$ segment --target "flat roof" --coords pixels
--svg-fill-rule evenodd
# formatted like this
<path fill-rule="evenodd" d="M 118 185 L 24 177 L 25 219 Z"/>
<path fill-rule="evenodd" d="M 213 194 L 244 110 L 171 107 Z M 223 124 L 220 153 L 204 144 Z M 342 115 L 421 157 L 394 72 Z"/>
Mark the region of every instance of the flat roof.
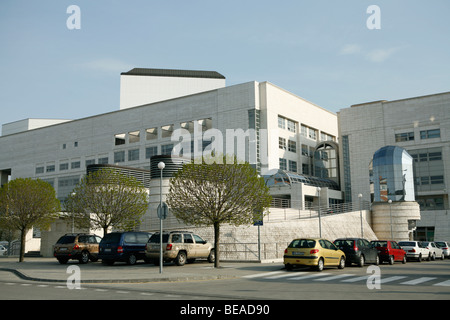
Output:
<path fill-rule="evenodd" d="M 225 76 L 215 71 L 208 71 L 188 70 L 166 69 L 139 68 L 135 68 L 129 71 L 121 73 L 121 75 L 151 76 L 174 77 L 202 78 L 225 79 Z"/>

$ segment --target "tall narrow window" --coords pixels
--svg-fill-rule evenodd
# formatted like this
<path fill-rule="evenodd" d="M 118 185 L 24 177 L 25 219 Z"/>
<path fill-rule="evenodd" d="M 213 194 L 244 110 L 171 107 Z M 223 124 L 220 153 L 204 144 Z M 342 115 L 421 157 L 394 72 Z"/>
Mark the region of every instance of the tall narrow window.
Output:
<path fill-rule="evenodd" d="M 116 147 L 118 145 L 122 145 L 126 143 L 125 139 L 126 135 L 127 134 L 123 133 L 121 134 L 116 134 L 115 137 L 115 143 Z"/>

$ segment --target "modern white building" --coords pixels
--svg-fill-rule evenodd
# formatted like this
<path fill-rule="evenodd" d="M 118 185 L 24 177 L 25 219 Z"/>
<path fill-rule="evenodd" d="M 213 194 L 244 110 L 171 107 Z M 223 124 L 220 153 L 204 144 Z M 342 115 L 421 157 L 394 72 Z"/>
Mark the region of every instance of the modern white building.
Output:
<path fill-rule="evenodd" d="M 378 101 L 356 105 L 343 109 L 338 112 L 341 161 L 341 185 L 344 192 L 346 201 L 355 201 L 360 193 L 365 200 L 372 201 L 371 196 L 369 173 L 369 168 L 375 152 L 384 146 L 398 146 L 406 150 L 413 159 L 414 194 L 415 200 L 420 206 L 420 218 L 417 222 L 414 238 L 420 240 L 448 241 L 450 234 L 449 200 L 450 186 L 450 92 L 393 101 Z"/>
<path fill-rule="evenodd" d="M 148 69 L 134 69 L 121 75 L 121 96 L 120 109 L 103 114 L 69 121 L 34 120 L 39 126 L 30 126 L 27 122 L 3 125 L 3 133 L 0 139 L 0 171 L 2 185 L 10 179 L 21 177 L 39 178 L 52 184 L 60 200 L 64 201 L 86 171 L 88 164 L 109 164 L 150 170 L 150 157 L 157 155 L 170 155 L 179 142 L 178 138 L 174 140 L 174 133 L 181 128 L 193 134 L 193 127 L 198 126 L 200 134 L 200 143 L 194 141 L 193 145 L 197 152 L 222 142 L 224 153 L 234 152 L 239 155 L 241 141 L 245 147 L 244 158 L 252 162 L 262 175 L 269 175 L 279 169 L 301 175 L 313 175 L 314 166 L 313 157 L 318 143 L 337 141 L 338 131 L 336 114 L 314 104 L 269 82 L 250 82 L 226 87 L 224 77 L 216 72 Z M 307 202 L 317 202 L 319 195 L 311 179 L 303 181 L 296 180 L 296 187 L 286 186 L 274 188 L 275 198 L 296 201 L 295 207 L 303 208 Z M 322 185 L 320 203 L 342 202 L 341 192 L 336 188 L 328 192 L 328 187 Z M 149 210 L 140 226 L 142 230 L 152 229 L 156 213 Z M 211 134 L 223 133 L 221 137 L 211 138 Z"/>

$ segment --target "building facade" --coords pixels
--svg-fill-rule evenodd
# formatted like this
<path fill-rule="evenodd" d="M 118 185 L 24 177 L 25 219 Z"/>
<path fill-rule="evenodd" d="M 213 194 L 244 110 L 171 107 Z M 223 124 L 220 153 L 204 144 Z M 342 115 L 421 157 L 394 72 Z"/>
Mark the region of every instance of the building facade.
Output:
<path fill-rule="evenodd" d="M 357 199 L 360 193 L 365 200 L 371 201 L 370 179 L 370 165 L 376 151 L 386 146 L 397 146 L 403 148 L 412 157 L 415 201 L 420 204 L 420 218 L 417 222 L 414 238 L 420 240 L 443 240 L 450 239 L 449 195 L 450 188 L 450 92 L 393 101 L 379 101 L 355 105 L 341 110 L 338 114 L 340 143 L 341 175 L 341 185 L 346 201 Z"/>
<path fill-rule="evenodd" d="M 195 77 L 194 91 L 187 91 L 179 98 L 180 91 L 175 90 L 164 98 L 158 97 L 151 103 L 135 106 L 130 98 L 130 87 L 123 88 L 126 96 L 120 110 L 71 121 L 35 121 L 40 126 L 15 125 L 7 124 L 3 126 L 3 134 L 0 138 L 0 172 L 2 185 L 10 179 L 21 177 L 39 178 L 48 182 L 56 189 L 58 199 L 63 202 L 85 173 L 88 166 L 109 164 L 150 170 L 150 157 L 157 155 L 171 155 L 180 142 L 180 137 L 173 135 L 181 128 L 186 133 L 196 133 L 192 128 L 197 127 L 198 131 L 191 144 L 197 153 L 221 145 L 225 153 L 236 153 L 239 157 L 241 144 L 246 148 L 241 158 L 250 161 L 261 174 L 280 169 L 308 175 L 313 174 L 313 156 L 316 145 L 322 141 L 336 141 L 338 134 L 336 114 L 309 102 L 268 82 L 251 82 L 225 87 L 223 76 L 212 78 L 213 86 L 220 87 L 197 93 L 198 88 L 207 88 L 211 84 L 207 79 L 201 84 Z M 133 76 L 133 86 L 140 78 L 142 86 L 152 86 L 153 81 L 162 76 L 168 78 L 169 87 L 174 85 L 178 78 L 184 78 L 189 72 L 183 71 L 160 74 L 151 69 L 141 70 L 132 74 L 122 74 L 123 78 Z M 157 213 L 148 211 L 142 222 L 141 230 L 150 230 Z M 200 77 L 206 77 L 212 73 L 195 74 Z M 293 196 L 302 200 L 303 195 L 299 194 Z M 288 191 L 285 196 L 290 198 L 292 192 Z M 334 198 L 342 199 L 339 192 Z"/>

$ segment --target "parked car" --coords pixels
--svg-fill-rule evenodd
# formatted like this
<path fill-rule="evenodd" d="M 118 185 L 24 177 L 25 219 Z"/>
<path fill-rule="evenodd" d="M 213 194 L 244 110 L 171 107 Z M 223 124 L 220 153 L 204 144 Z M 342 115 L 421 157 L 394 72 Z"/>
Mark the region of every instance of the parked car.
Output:
<path fill-rule="evenodd" d="M 418 261 L 419 262 L 423 261 L 424 259 L 431 260 L 431 254 L 429 249 L 423 246 L 422 242 L 418 241 L 400 241 L 398 243 L 402 249 L 406 251 L 408 260 L 414 259 Z"/>
<path fill-rule="evenodd" d="M 444 256 L 443 250 L 433 242 L 428 241 L 424 241 L 423 244 L 425 246 L 430 250 L 431 254 L 431 260 L 435 261 L 438 256 L 441 260 L 444 260 L 445 257 Z"/>
<path fill-rule="evenodd" d="M 397 242 L 388 240 L 377 240 L 375 241 L 371 241 L 371 245 L 378 250 L 379 260 L 380 258 L 380 263 L 387 262 L 391 265 L 396 261 L 401 261 L 404 265 L 406 262 L 406 252 L 399 246 Z"/>
<path fill-rule="evenodd" d="M 333 243 L 325 239 L 316 238 L 314 239 L 294 239 L 285 250 L 283 259 L 286 269 L 290 270 L 295 266 L 301 266 L 299 265 L 315 267 L 318 271 L 322 271 L 326 267 L 333 266 L 342 269 L 345 267 L 346 257 L 345 253 L 337 248 Z"/>
<path fill-rule="evenodd" d="M 174 231 L 163 233 L 163 262 L 170 262 L 174 261 L 176 265 L 181 266 L 185 264 L 186 262 L 191 263 L 198 259 L 206 259 L 212 264 L 215 260 L 215 251 L 212 244 L 204 240 L 200 236 L 188 231 Z M 159 265 L 160 259 L 160 233 L 155 233 L 149 240 L 146 247 L 146 257 L 157 265 Z"/>
<path fill-rule="evenodd" d="M 102 238 L 94 234 L 78 233 L 80 234 L 66 234 L 60 238 L 54 246 L 54 257 L 58 260 L 60 264 L 65 264 L 72 259 L 79 260 L 80 263 L 85 264 L 90 260 L 94 262 L 98 260 L 99 244 Z"/>
<path fill-rule="evenodd" d="M 0 245 L 0 257 L 1 255 L 5 255 L 7 254 L 7 250 L 4 246 Z"/>
<path fill-rule="evenodd" d="M 346 257 L 346 263 L 348 266 L 354 263 L 361 267 L 368 263 L 372 263 L 378 265 L 379 263 L 378 250 L 372 246 L 368 240 L 360 238 L 341 238 L 335 240 L 334 243 L 337 247 L 345 253 Z"/>
<path fill-rule="evenodd" d="M 437 246 L 438 246 L 442 249 L 444 253 L 444 257 L 449 258 L 450 258 L 450 246 L 449 242 L 441 241 L 437 241 L 439 242 L 435 242 Z"/>
<path fill-rule="evenodd" d="M 102 259 L 102 263 L 111 265 L 118 261 L 125 262 L 130 265 L 134 265 L 139 260 L 144 260 L 148 262 L 145 255 L 145 247 L 152 233 L 142 232 L 136 232 L 113 232 L 105 235 L 99 245 L 99 253 L 98 258 Z"/>

